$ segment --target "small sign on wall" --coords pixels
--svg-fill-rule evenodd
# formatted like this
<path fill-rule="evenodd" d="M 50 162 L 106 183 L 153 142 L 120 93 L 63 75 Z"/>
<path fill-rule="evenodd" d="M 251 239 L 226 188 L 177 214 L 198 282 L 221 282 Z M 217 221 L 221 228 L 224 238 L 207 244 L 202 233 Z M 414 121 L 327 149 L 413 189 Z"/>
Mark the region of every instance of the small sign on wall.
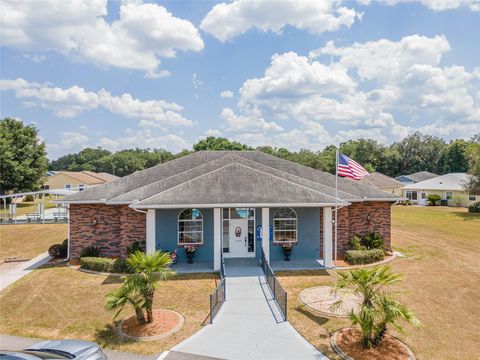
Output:
<path fill-rule="evenodd" d="M 256 230 L 256 239 L 257 241 L 261 241 L 262 239 L 262 225 L 257 225 Z"/>

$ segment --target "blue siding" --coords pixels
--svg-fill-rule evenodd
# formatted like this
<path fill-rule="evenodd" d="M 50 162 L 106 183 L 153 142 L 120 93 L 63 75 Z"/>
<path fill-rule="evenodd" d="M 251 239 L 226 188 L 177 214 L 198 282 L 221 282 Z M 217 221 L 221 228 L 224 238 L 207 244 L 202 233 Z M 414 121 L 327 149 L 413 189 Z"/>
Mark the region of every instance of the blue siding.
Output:
<path fill-rule="evenodd" d="M 178 236 L 177 232 L 178 224 L 178 216 L 183 209 L 156 209 L 156 246 L 157 250 L 164 250 L 173 251 L 177 246 L 177 242 Z M 213 267 L 213 209 L 201 209 L 204 223 L 204 242 L 203 246 L 198 247 L 194 257 L 194 261 L 210 262 Z M 182 247 L 178 247 L 178 259 L 179 263 L 185 263 L 187 260 L 184 249 Z"/>
<path fill-rule="evenodd" d="M 292 260 L 297 259 L 316 259 L 320 258 L 320 208 L 294 208 L 297 215 L 297 244 L 293 246 L 292 253 L 290 257 Z M 270 242 L 270 260 L 280 260 L 284 258 L 282 246 L 274 245 L 273 238 Z M 270 223 L 273 224 L 273 214 L 275 209 L 271 208 L 270 211 Z"/>

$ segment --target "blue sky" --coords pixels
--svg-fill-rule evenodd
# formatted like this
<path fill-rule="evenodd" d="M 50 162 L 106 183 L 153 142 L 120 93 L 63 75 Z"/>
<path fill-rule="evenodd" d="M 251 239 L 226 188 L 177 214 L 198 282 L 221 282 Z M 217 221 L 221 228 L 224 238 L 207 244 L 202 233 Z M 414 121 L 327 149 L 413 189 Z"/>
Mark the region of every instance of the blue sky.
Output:
<path fill-rule="evenodd" d="M 297 150 L 303 148 L 317 150 L 329 144 L 356 138 L 369 137 L 388 144 L 418 130 L 448 139 L 460 137 L 467 138 L 480 131 L 480 2 L 468 0 L 375 1 L 271 2 L 198 2 L 172 1 L 151 3 L 138 1 L 97 1 L 2 2 L 1 117 L 15 117 L 36 125 L 47 145 L 50 159 L 91 146 L 101 146 L 110 150 L 136 147 L 165 148 L 172 151 L 188 148 L 200 138 L 210 135 L 223 136 L 252 145 L 269 145 Z"/>

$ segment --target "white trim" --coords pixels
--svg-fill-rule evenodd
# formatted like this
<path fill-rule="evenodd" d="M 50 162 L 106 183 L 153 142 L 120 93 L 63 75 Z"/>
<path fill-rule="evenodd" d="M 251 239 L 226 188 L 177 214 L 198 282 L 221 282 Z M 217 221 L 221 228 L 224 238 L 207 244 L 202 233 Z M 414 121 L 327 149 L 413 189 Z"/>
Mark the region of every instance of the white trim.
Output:
<path fill-rule="evenodd" d="M 214 244 L 213 248 L 214 254 L 214 270 L 220 270 L 221 262 L 221 252 L 223 251 L 222 247 L 221 234 L 221 230 L 223 231 L 222 225 L 223 225 L 221 218 L 221 214 L 222 208 L 213 208 L 214 222 Z"/>
<path fill-rule="evenodd" d="M 213 208 L 217 207 L 228 208 L 228 207 L 232 208 L 273 207 L 277 208 L 280 207 L 328 207 L 335 206 L 335 203 L 232 203 L 217 203 L 213 204 L 176 204 L 154 205 L 130 205 L 131 208 L 146 209 L 166 209 L 189 208 Z M 352 204 L 348 203 L 347 206 Z"/>
<path fill-rule="evenodd" d="M 196 246 L 204 245 L 204 217 L 202 212 L 196 208 L 183 208 L 179 213 L 177 216 L 177 246 L 181 246 L 198 245 Z M 180 234 L 179 225 L 180 221 L 184 222 L 188 222 L 201 221 L 202 227 L 201 231 L 193 231 L 185 232 L 187 231 L 182 231 L 182 233 L 201 233 L 201 242 L 193 243 L 180 243 L 179 240 Z M 198 210 L 201 216 L 201 219 L 188 219 L 180 220 L 180 215 L 187 210 Z"/>
<path fill-rule="evenodd" d="M 270 248 L 269 233 L 270 235 L 269 227 L 270 223 L 269 216 L 269 210 L 271 210 L 267 207 L 262 207 L 262 247 L 267 261 L 270 261 Z"/>
<path fill-rule="evenodd" d="M 62 203 L 69 204 L 106 204 L 106 199 L 96 200 L 80 200 L 74 201 L 76 200 L 69 201 L 65 201 L 61 199 L 59 200 L 54 200 L 50 202 L 55 203 L 64 204 Z"/>
<path fill-rule="evenodd" d="M 324 266 L 327 268 L 332 268 L 332 211 L 332 207 L 324 207 L 322 216 L 323 220 L 323 254 Z"/>
<path fill-rule="evenodd" d="M 146 223 L 146 253 L 149 254 L 154 254 L 156 250 L 156 210 L 152 209 L 148 210 L 147 214 Z"/>

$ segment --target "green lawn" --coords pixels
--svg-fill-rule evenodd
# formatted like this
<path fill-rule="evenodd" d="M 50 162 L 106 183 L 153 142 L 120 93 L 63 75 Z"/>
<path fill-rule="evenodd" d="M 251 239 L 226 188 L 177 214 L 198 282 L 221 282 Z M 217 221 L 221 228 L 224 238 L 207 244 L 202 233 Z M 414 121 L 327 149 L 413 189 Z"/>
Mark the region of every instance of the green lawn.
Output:
<path fill-rule="evenodd" d="M 0 262 L 7 258 L 30 259 L 48 250 L 51 245 L 56 243 L 60 243 L 68 237 L 68 224 L 26 224 L 24 225 L 0 225 Z"/>
<path fill-rule="evenodd" d="M 465 209 L 433 207 L 412 207 L 394 206 L 392 214 L 392 235 L 394 249 L 404 252 L 409 257 L 395 260 L 391 264 L 394 271 L 405 273 L 405 281 L 397 288 L 402 292 L 399 299 L 415 310 L 423 325 L 419 331 L 411 330 L 405 334 L 396 334 L 412 347 L 418 359 L 479 359 L 480 329 L 478 318 L 480 311 L 480 273 L 479 269 L 480 241 L 480 214 L 468 214 Z M 328 339 L 329 332 L 348 325 L 349 321 L 328 318 L 309 310 L 299 302 L 298 295 L 304 288 L 334 283 L 330 272 L 315 271 L 280 274 L 280 280 L 289 294 L 289 319 L 299 332 L 316 347 L 333 359 L 338 359 L 329 346 Z"/>

